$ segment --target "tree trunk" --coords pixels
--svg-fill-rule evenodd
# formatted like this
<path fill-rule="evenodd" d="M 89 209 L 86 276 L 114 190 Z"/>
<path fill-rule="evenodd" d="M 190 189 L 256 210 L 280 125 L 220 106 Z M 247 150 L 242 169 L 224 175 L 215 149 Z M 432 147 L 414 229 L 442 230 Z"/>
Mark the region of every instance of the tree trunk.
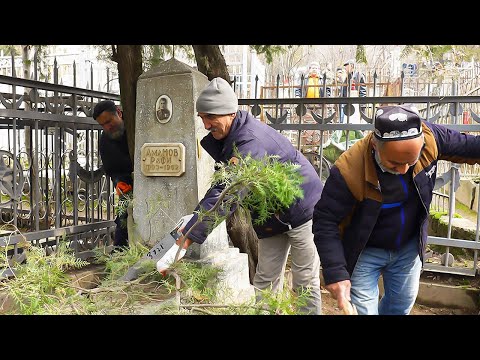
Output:
<path fill-rule="evenodd" d="M 127 139 L 131 161 L 134 163 L 135 139 L 135 123 L 137 82 L 139 77 L 143 72 L 142 63 L 142 45 L 112 45 L 113 54 L 111 59 L 117 63 L 119 78 L 121 101 L 123 113 L 123 117 L 127 133 Z"/>
<path fill-rule="evenodd" d="M 250 213 L 240 206 L 238 206 L 234 213 L 227 219 L 227 231 L 231 241 L 235 247 L 239 248 L 240 252 L 248 254 L 249 273 L 250 283 L 253 284 L 253 279 L 255 274 L 258 261 L 258 238 L 252 226 Z"/>
<path fill-rule="evenodd" d="M 216 77 L 220 77 L 231 83 L 230 78 L 224 56 L 223 56 L 218 45 L 192 45 L 195 54 L 195 58 L 197 63 L 198 70 L 207 76 L 209 81 Z"/>

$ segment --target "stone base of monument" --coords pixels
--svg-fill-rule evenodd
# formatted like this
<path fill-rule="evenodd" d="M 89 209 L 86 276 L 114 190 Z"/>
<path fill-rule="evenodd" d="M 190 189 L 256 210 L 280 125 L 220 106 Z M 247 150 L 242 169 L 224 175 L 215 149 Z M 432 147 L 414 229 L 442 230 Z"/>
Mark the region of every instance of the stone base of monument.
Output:
<path fill-rule="evenodd" d="M 214 267 L 220 269 L 220 273 L 217 275 L 216 294 L 215 303 L 236 304 L 249 303 L 254 304 L 255 298 L 254 287 L 250 284 L 249 279 L 248 254 L 244 253 L 240 253 L 238 248 L 231 247 L 215 253 L 211 253 L 208 257 L 196 260 L 196 262 Z"/>
<path fill-rule="evenodd" d="M 213 266 L 221 270 L 217 277 L 218 281 L 217 286 L 217 303 L 237 304 L 254 301 L 255 297 L 254 289 L 249 280 L 248 254 L 244 253 L 240 253 L 238 248 L 229 247 L 225 222 L 223 222 L 212 231 L 203 244 L 192 244 L 188 249 L 184 257 L 198 263 Z"/>
<path fill-rule="evenodd" d="M 255 294 L 253 286 L 249 284 L 248 255 L 244 253 L 240 253 L 238 248 L 233 247 L 209 253 L 209 255 L 201 259 L 194 260 L 185 256 L 185 260 L 204 265 L 213 266 L 221 270 L 217 276 L 216 283 L 214 303 L 218 304 L 235 305 L 255 305 Z M 159 303 L 158 302 L 147 304 L 143 304 L 132 312 L 136 314 L 143 315 L 166 314 L 170 311 L 174 313 L 179 310 L 174 296 Z M 201 245 L 192 245 L 189 249 L 193 246 L 201 248 Z"/>

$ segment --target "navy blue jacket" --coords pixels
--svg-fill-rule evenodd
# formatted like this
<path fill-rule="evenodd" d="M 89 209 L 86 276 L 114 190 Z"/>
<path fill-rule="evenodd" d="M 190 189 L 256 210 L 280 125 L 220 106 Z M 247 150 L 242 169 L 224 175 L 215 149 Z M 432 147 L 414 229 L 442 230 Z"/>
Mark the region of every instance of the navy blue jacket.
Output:
<path fill-rule="evenodd" d="M 379 216 L 383 199 L 372 154 L 371 133 L 341 155 L 332 168 L 319 201 L 315 206 L 313 221 L 314 240 L 319 254 L 326 285 L 344 280 L 349 280 L 359 256 L 367 243 Z M 424 121 L 422 126 L 425 138 L 425 146 L 412 172 L 414 184 L 422 205 L 416 212 L 404 215 L 419 219 L 419 254 L 422 261 L 427 241 L 428 231 L 428 211 L 431 201 L 436 177 L 437 161 L 442 160 L 472 164 L 480 163 L 480 136 L 467 135 L 441 126 Z"/>
<path fill-rule="evenodd" d="M 279 162 L 290 162 L 301 165 L 299 170 L 304 180 L 302 186 L 304 197 L 295 201 L 284 213 L 271 217 L 262 225 L 254 225 L 258 238 L 269 237 L 287 231 L 291 228 L 297 227 L 312 219 L 314 206 L 320 198 L 322 188 L 322 184 L 318 175 L 308 160 L 297 150 L 293 146 L 287 138 L 274 129 L 255 118 L 248 112 L 240 110 L 234 119 L 228 136 L 222 140 L 216 140 L 210 133 L 200 141 L 202 146 L 216 162 L 228 162 L 233 156 L 234 144 L 243 156 L 250 153 L 253 158 L 260 159 L 267 155 L 279 155 Z M 219 184 L 210 188 L 195 210 L 198 210 L 200 206 L 207 211 L 213 207 L 224 187 Z M 210 231 L 207 224 L 201 223 L 194 228 L 188 237 L 195 242 L 203 243 Z M 191 228 L 198 218 L 196 213 L 183 230 L 183 235 Z M 252 214 L 253 221 L 256 215 Z"/>

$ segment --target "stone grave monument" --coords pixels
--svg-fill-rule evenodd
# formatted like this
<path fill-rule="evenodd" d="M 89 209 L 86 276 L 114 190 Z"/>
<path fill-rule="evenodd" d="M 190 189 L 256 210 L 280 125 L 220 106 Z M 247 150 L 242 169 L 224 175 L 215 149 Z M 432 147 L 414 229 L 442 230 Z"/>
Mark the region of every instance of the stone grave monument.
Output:
<path fill-rule="evenodd" d="M 191 213 L 209 188 L 214 168 L 214 161 L 200 145 L 200 141 L 207 133 L 195 109 L 196 98 L 208 83 L 207 77 L 191 67 L 175 59 L 171 59 L 142 74 L 139 78 L 137 85 L 134 180 L 135 187 L 134 194 L 133 216 L 135 225 L 133 233 L 142 242 L 148 246 L 152 246 L 166 234 L 172 230 L 179 219 L 183 216 Z M 191 244 L 185 257 L 207 264 L 215 265 L 223 270 L 219 278 L 223 299 L 233 302 L 242 302 L 254 296 L 253 287 L 249 284 L 248 256 L 229 245 L 225 222 L 216 227 L 203 244 Z"/>

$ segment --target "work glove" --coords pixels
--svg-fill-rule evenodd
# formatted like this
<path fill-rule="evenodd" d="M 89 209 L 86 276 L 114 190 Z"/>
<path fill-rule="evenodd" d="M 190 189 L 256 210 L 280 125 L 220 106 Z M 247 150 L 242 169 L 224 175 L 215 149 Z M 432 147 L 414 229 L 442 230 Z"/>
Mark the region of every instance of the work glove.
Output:
<path fill-rule="evenodd" d="M 120 196 L 129 192 L 133 189 L 132 185 L 126 183 L 122 181 L 119 181 L 116 186 L 116 191 L 118 196 Z"/>
<path fill-rule="evenodd" d="M 167 269 L 171 266 L 174 261 L 177 251 L 180 247 L 176 244 L 172 244 L 174 245 L 166 252 L 164 256 L 157 261 L 156 266 L 158 272 L 165 276 L 165 273 Z M 178 259 L 179 261 L 185 255 L 186 251 L 186 249 L 182 249 L 180 252 Z"/>

